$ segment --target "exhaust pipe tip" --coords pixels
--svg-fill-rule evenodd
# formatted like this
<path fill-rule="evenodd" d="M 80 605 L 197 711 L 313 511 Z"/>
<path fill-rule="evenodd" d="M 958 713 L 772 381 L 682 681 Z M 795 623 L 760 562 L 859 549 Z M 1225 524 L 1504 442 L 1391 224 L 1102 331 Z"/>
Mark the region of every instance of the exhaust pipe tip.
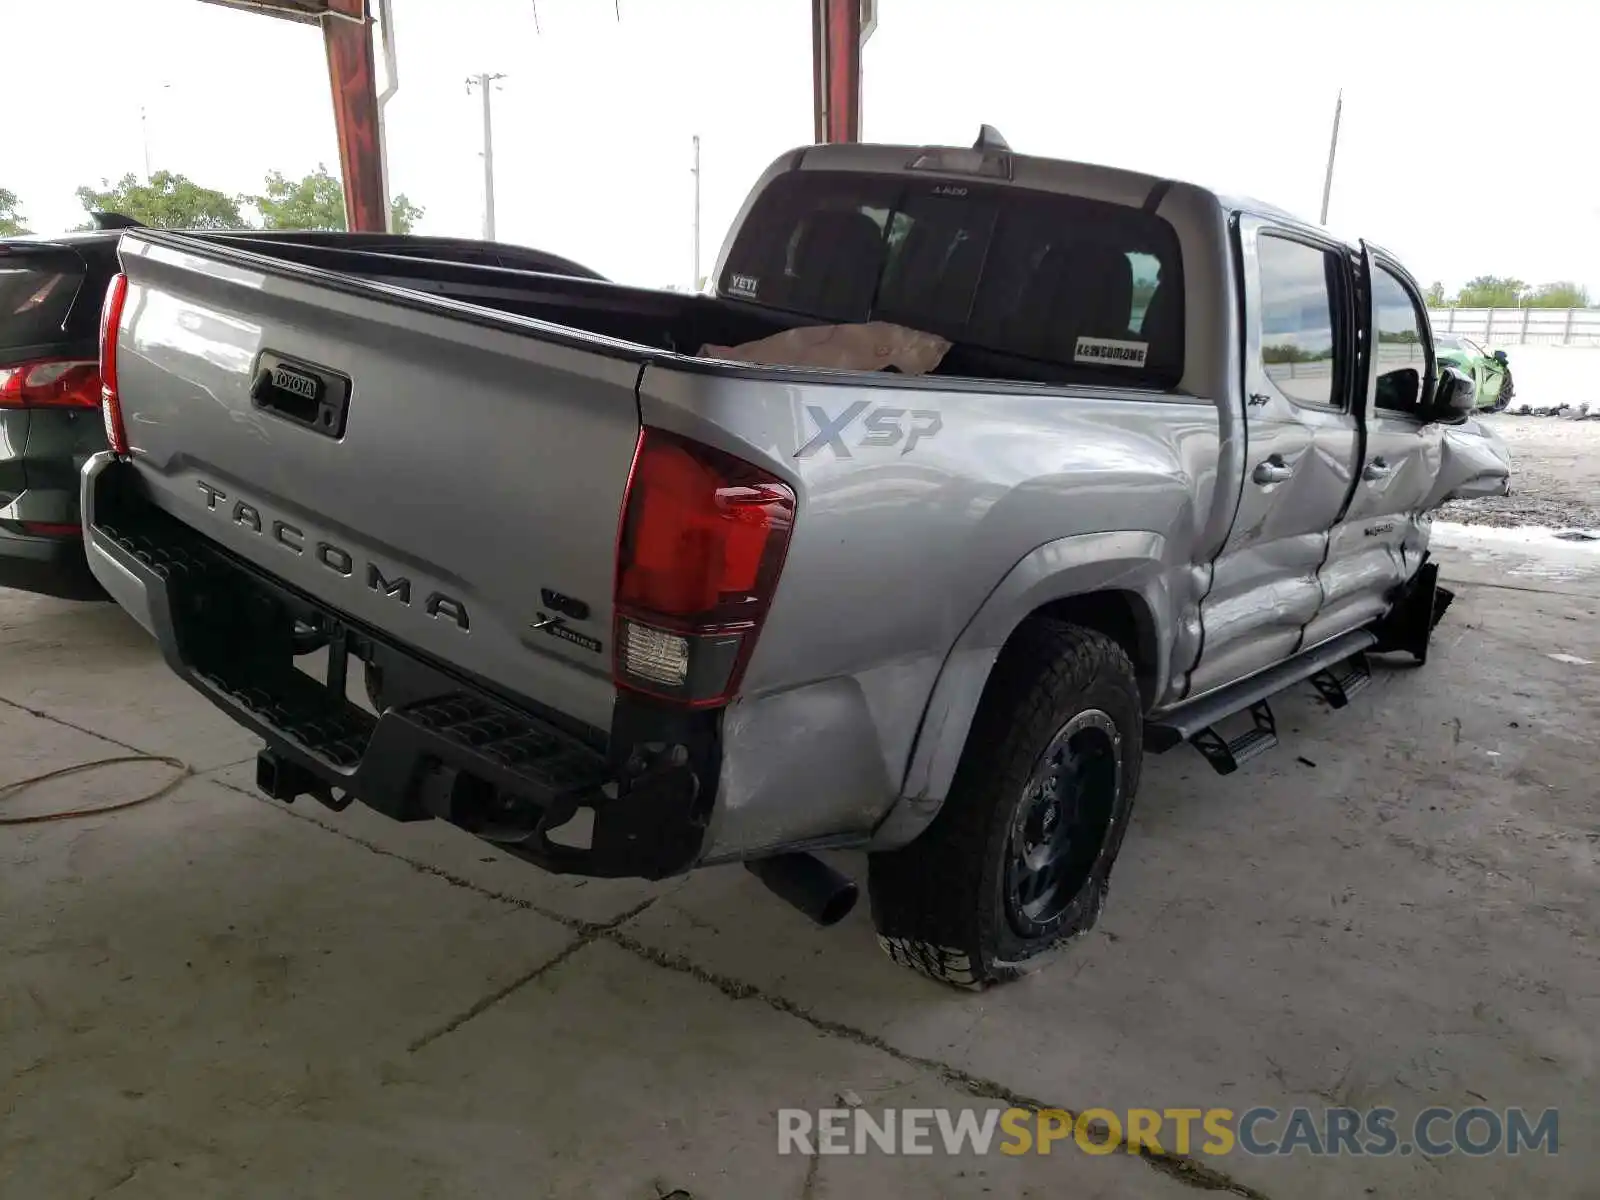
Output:
<path fill-rule="evenodd" d="M 859 890 L 855 882 L 810 853 L 792 852 L 745 862 L 746 868 L 777 896 L 803 913 L 818 926 L 829 927 L 843 920 L 853 909 L 859 897 Z"/>

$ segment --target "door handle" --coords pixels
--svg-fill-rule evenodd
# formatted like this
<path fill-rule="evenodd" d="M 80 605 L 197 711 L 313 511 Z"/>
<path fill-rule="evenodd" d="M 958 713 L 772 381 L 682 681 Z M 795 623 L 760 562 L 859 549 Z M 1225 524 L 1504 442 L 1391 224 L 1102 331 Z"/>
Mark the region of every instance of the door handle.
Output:
<path fill-rule="evenodd" d="M 1389 476 L 1393 473 L 1393 468 L 1380 455 L 1369 462 L 1363 472 L 1363 478 L 1370 481 L 1380 480 Z"/>
<path fill-rule="evenodd" d="M 1274 454 L 1256 466 L 1252 474 L 1253 481 L 1261 485 L 1268 485 L 1285 482 L 1292 477 L 1294 468 L 1286 463 L 1281 455 Z"/>

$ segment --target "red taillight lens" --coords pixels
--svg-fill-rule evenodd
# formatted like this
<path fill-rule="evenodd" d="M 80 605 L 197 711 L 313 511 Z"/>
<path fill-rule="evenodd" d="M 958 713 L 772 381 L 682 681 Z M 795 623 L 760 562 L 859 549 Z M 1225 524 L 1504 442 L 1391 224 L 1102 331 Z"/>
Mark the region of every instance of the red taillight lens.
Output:
<path fill-rule="evenodd" d="M 94 408 L 100 404 L 101 382 L 98 362 L 85 360 L 44 360 L 0 368 L 0 408 L 27 409 Z"/>
<path fill-rule="evenodd" d="M 118 395 L 117 362 L 117 342 L 128 285 L 126 275 L 119 273 L 112 278 L 103 303 L 100 326 L 100 353 L 99 372 L 101 379 L 100 403 L 107 439 L 112 451 L 120 455 L 127 455 L 129 447 Z"/>
<path fill-rule="evenodd" d="M 82 532 L 81 525 L 77 523 L 59 522 L 44 522 L 22 521 L 20 525 L 24 533 L 38 536 L 57 537 L 74 537 L 81 536 Z"/>
<path fill-rule="evenodd" d="M 663 431 L 646 428 L 640 435 L 623 510 L 617 557 L 614 673 L 617 684 L 700 707 L 725 703 L 734 695 L 778 582 L 794 518 L 795 494 L 787 484 L 745 461 Z"/>

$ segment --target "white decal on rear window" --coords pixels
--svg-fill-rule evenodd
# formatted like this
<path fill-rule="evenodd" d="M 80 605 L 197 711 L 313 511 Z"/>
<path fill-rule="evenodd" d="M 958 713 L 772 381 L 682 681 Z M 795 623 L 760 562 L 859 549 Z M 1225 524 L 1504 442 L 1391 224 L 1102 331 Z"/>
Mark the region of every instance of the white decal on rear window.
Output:
<path fill-rule="evenodd" d="M 731 294 L 752 297 L 756 297 L 759 293 L 760 281 L 758 277 L 733 273 L 730 278 L 729 290 Z"/>
<path fill-rule="evenodd" d="M 1145 366 L 1148 349 L 1148 342 L 1118 340 L 1081 336 L 1076 340 L 1074 362 L 1139 368 Z"/>

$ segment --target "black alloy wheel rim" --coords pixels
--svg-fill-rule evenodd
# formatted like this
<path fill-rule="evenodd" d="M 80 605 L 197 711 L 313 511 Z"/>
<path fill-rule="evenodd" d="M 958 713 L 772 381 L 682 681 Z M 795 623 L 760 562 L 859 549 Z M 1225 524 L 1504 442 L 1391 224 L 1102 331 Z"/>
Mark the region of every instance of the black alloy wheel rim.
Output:
<path fill-rule="evenodd" d="M 1008 920 L 1016 934 L 1029 939 L 1046 935 L 1056 930 L 1088 884 L 1109 836 L 1120 782 L 1121 739 L 1111 718 L 1101 710 L 1089 710 L 1075 716 L 1052 739 L 1039 760 L 1014 814 L 1007 852 L 1005 906 Z"/>

